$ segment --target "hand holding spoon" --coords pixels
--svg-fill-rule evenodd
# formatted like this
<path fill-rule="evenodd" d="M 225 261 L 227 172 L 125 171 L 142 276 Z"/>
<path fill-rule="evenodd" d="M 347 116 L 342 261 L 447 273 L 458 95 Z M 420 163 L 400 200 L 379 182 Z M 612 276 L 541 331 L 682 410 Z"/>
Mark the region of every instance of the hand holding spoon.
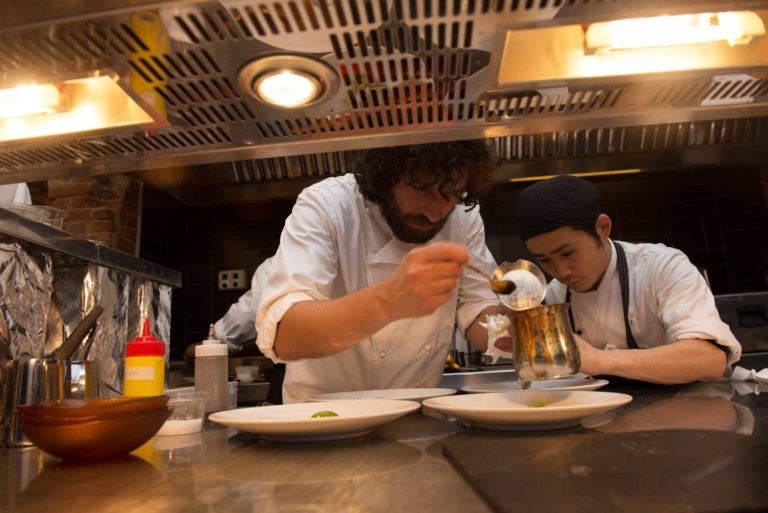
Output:
<path fill-rule="evenodd" d="M 487 279 L 493 291 L 498 294 L 507 295 L 516 290 L 516 286 L 514 282 L 508 280 L 494 279 L 484 272 L 469 264 L 465 264 L 465 267 L 481 275 Z"/>

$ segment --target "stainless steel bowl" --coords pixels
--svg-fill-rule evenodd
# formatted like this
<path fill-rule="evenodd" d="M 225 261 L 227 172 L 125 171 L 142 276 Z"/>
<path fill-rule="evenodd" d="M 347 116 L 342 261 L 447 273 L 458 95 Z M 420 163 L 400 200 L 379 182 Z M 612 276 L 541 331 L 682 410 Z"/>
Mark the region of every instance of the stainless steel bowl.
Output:
<path fill-rule="evenodd" d="M 98 397 L 99 376 L 96 361 L 77 361 L 30 358 L 23 358 L 19 360 L 0 360 L 0 412 L 2 412 L 2 423 L 0 427 L 0 443 L 5 446 L 22 446 L 31 444 L 24 434 L 16 409 L 17 406 L 31 405 L 68 398 L 83 399 L 94 399 Z"/>

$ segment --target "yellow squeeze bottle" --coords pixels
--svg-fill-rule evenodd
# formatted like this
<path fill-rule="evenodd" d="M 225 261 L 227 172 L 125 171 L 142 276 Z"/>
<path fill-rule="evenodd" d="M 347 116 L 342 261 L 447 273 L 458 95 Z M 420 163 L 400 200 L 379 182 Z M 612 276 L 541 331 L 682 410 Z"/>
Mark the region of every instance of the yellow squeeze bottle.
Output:
<path fill-rule="evenodd" d="M 165 343 L 156 339 L 150 332 L 149 325 L 149 320 L 145 317 L 143 326 L 142 335 L 126 345 L 125 373 L 124 378 L 124 396 L 158 396 L 164 394 Z"/>

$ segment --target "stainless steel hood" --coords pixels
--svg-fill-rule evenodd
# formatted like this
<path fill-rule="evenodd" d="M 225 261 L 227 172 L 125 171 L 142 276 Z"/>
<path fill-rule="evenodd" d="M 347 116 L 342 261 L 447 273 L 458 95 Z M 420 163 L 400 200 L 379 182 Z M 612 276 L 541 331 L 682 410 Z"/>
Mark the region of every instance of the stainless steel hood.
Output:
<path fill-rule="evenodd" d="M 495 139 L 504 163 L 499 181 L 530 174 L 629 167 L 653 168 L 721 162 L 761 164 L 768 155 L 768 36 L 761 36 L 735 53 L 725 53 L 709 65 L 647 73 L 640 69 L 610 74 L 584 74 L 568 63 L 569 52 L 551 54 L 588 24 L 616 19 L 671 14 L 740 10 L 754 10 L 768 25 L 768 2 L 669 0 L 284 0 L 268 2 L 229 0 L 222 2 L 114 0 L 28 2 L 5 0 L 0 7 L 0 89 L 27 81 L 52 82 L 70 77 L 109 73 L 137 99 L 156 108 L 164 123 L 151 129 L 126 127 L 107 131 L 0 143 L 0 183 L 43 180 L 55 177 L 136 171 L 194 205 L 217 200 L 211 184 L 231 200 L 284 194 L 298 184 L 347 170 L 354 151 L 369 147 L 485 137 Z M 264 56 L 305 55 L 330 67 L 340 86 L 321 103 L 295 110 L 275 108 L 257 100 L 237 81 L 242 68 Z"/>

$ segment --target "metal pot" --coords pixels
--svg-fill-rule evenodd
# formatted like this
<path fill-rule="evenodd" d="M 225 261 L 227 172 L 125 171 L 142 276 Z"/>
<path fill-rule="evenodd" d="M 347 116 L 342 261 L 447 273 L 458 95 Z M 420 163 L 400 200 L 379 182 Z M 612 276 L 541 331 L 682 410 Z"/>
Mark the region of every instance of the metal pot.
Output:
<path fill-rule="evenodd" d="M 510 329 L 514 343 L 514 365 L 521 380 L 530 381 L 540 379 L 559 378 L 577 373 L 580 367 L 580 353 L 574 339 L 568 317 L 568 303 L 545 305 L 510 313 L 511 323 Z"/>
<path fill-rule="evenodd" d="M 16 446 L 31 445 L 24 435 L 16 411 L 16 406 L 37 404 L 67 398 L 92 399 L 97 398 L 99 394 L 98 388 L 99 376 L 96 361 L 76 361 L 48 359 L 24 358 L 19 360 L 0 360 L 0 412 L 2 412 L 2 423 L 0 427 L 0 443 L 5 446 Z"/>

